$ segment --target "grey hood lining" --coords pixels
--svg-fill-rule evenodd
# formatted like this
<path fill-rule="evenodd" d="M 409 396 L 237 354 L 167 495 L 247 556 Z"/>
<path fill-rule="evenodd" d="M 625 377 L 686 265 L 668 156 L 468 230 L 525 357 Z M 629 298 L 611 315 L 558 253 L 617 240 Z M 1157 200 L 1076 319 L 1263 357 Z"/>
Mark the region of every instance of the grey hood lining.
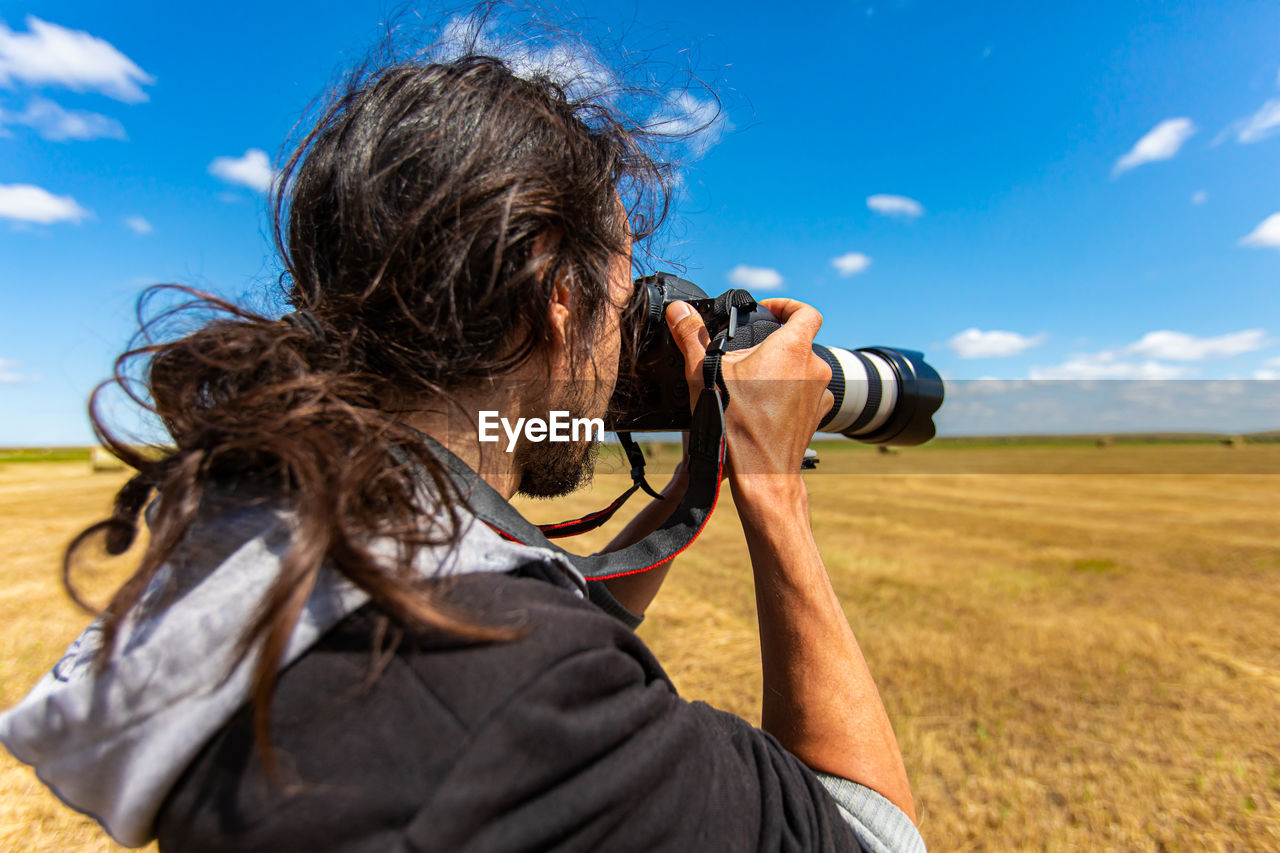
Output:
<path fill-rule="evenodd" d="M 41 780 L 67 805 L 94 818 L 122 846 L 142 846 L 152 840 L 154 820 L 168 792 L 197 752 L 250 698 L 252 655 L 235 664 L 236 645 L 291 546 L 292 518 L 287 511 L 262 503 L 227 510 L 193 530 L 178 559 L 165 566 L 121 630 L 115 654 L 100 674 L 91 663 L 101 643 L 101 623 L 93 622 L 23 700 L 0 716 L 0 740 L 17 759 L 33 767 Z M 585 597 L 586 581 L 561 553 L 508 541 L 464 511 L 457 547 L 424 549 L 413 562 L 414 573 L 426 580 L 475 573 L 528 572 Z M 281 667 L 289 665 L 312 647 L 328 629 L 367 602 L 367 596 L 334 571 L 324 567 L 289 642 Z"/>

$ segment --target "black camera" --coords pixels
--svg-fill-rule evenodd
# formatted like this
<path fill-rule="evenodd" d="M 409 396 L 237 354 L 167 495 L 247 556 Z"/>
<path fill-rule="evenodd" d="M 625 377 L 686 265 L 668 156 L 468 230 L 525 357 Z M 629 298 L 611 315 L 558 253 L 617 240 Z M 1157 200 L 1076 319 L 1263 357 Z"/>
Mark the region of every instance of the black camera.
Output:
<path fill-rule="evenodd" d="M 759 343 L 781 326 L 775 317 L 744 290 L 732 290 L 712 299 L 695 284 L 669 274 L 661 273 L 636 279 L 637 299 L 629 316 L 636 339 L 634 369 L 623 372 L 606 416 L 606 428 L 616 432 L 688 430 L 690 425 L 689 398 L 683 358 L 665 322 L 666 306 L 675 301 L 686 301 L 701 314 L 713 341 L 723 333 L 725 351 L 743 350 Z M 859 441 L 876 444 L 919 445 L 936 435 L 932 418 L 944 399 L 944 386 L 937 372 L 925 362 L 921 353 L 884 347 L 869 347 L 851 350 L 814 344 L 813 349 L 833 370 L 829 387 L 835 398 L 834 404 L 819 426 L 820 432 L 839 433 Z"/>

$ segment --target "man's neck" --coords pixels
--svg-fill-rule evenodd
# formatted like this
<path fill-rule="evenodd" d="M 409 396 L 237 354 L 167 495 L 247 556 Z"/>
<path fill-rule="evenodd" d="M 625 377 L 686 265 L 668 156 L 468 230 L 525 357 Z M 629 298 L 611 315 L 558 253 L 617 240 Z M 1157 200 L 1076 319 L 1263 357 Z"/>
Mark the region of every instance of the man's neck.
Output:
<path fill-rule="evenodd" d="M 403 419 L 407 425 L 430 436 L 464 462 L 504 498 L 509 499 L 515 494 L 520 482 L 520 475 L 515 464 L 515 454 L 508 451 L 507 437 L 498 429 L 499 441 L 479 441 L 479 412 L 495 411 L 514 420 L 522 410 L 522 402 L 495 388 L 488 395 L 468 394 L 455 397 L 453 405 L 441 403 L 429 409 L 412 413 Z M 509 389 L 512 383 L 501 383 Z"/>

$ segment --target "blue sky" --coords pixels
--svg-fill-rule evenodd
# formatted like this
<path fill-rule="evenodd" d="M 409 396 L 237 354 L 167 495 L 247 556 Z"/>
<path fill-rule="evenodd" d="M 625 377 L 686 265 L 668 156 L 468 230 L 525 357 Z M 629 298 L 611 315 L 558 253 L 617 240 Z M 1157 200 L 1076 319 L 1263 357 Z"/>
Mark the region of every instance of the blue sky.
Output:
<path fill-rule="evenodd" d="M 789 12 L 772 3 L 580 3 L 590 32 L 644 49 L 672 68 L 688 61 L 723 97 L 727 113 L 688 172 L 668 253 L 710 292 L 741 282 L 812 302 L 826 317 L 822 341 L 849 346 L 887 344 L 924 350 L 948 378 L 1280 379 L 1280 4 L 1110 2 L 965 4 L 873 1 Z M 387 3 L 301 4 L 5 3 L 0 19 L 0 445 L 86 443 L 85 397 L 133 331 L 133 301 L 147 283 L 178 280 L 240 297 L 269 287 L 275 268 L 266 237 L 263 186 L 292 124 L 338 69 L 363 55 L 387 18 Z"/>

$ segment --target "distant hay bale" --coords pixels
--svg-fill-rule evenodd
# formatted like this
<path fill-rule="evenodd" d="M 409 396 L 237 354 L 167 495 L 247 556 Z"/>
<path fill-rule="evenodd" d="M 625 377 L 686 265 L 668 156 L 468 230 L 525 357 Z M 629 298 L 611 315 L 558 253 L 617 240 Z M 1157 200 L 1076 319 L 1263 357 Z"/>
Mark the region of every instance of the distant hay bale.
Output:
<path fill-rule="evenodd" d="M 890 454 L 896 454 L 900 452 L 900 449 L 896 447 L 892 447 L 888 445 L 878 445 L 877 449 L 879 454 L 889 455 Z"/>
<path fill-rule="evenodd" d="M 1114 446 L 1115 442 L 1114 436 L 1104 436 L 1097 439 L 1096 446 L 1099 449 L 1106 449 Z"/>
<path fill-rule="evenodd" d="M 1246 442 L 1243 435 L 1235 435 L 1223 439 L 1221 443 L 1225 447 L 1233 449 L 1236 449 L 1244 447 Z"/>
<path fill-rule="evenodd" d="M 123 470 L 126 465 L 106 449 L 95 445 L 90 452 L 90 464 L 93 472 L 105 472 Z"/>

